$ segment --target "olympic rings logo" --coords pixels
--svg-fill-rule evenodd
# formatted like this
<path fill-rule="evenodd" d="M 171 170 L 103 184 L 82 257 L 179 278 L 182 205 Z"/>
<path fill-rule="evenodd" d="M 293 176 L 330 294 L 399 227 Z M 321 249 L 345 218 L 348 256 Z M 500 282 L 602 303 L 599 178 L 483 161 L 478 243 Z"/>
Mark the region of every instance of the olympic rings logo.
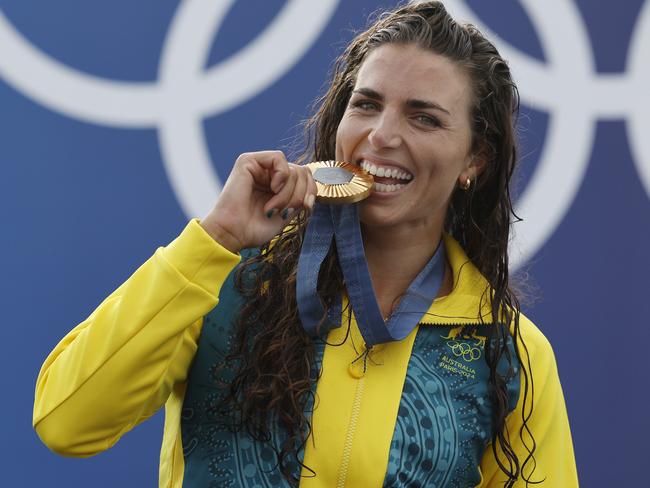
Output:
<path fill-rule="evenodd" d="M 456 340 L 451 340 L 447 341 L 447 345 L 455 356 L 462 358 L 465 362 L 469 362 L 477 360 L 481 358 L 482 354 L 482 350 L 474 345 L 471 345 L 465 342 L 460 342 Z"/>
<path fill-rule="evenodd" d="M 288 0 L 267 28 L 239 52 L 208 70 L 204 69 L 214 37 L 235 1 L 181 0 L 162 46 L 158 79 L 153 82 L 122 82 L 91 76 L 61 63 L 36 48 L 15 29 L 0 9 L 0 76 L 25 96 L 55 111 L 77 119 L 106 126 L 157 129 L 164 167 L 173 190 L 184 213 L 189 217 L 205 214 L 221 190 L 221 183 L 210 158 L 202 127 L 203 119 L 236 107 L 264 90 L 287 73 L 317 40 L 341 0 Z M 526 218 L 519 224 L 511 248 L 511 265 L 516 268 L 537 252 L 553 233 L 569 210 L 584 178 L 594 141 L 596 121 L 606 119 L 626 119 L 630 147 L 641 182 L 650 196 L 650 138 L 646 135 L 650 122 L 650 100 L 646 95 L 650 79 L 650 0 L 643 4 L 630 42 L 625 73 L 597 73 L 586 27 L 575 2 L 563 0 L 521 0 L 521 5 L 537 29 L 548 62 L 544 63 L 530 57 L 501 38 L 480 20 L 462 0 L 446 0 L 445 5 L 457 19 L 474 23 L 489 37 L 496 40 L 500 50 L 509 61 L 521 88 L 522 101 L 528 106 L 551 114 L 547 139 L 536 170 L 517 204 L 517 213 Z"/>

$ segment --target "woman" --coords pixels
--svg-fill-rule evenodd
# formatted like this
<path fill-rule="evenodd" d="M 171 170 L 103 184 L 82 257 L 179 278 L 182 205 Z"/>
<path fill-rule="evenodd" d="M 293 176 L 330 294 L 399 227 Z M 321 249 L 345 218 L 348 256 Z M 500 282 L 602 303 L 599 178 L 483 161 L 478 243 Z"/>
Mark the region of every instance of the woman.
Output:
<path fill-rule="evenodd" d="M 45 362 L 38 380 L 34 414 L 34 427 L 49 448 L 67 455 L 88 456 L 109 448 L 121 435 L 165 405 L 166 413 L 160 472 L 160 486 L 431 486 L 517 486 L 544 481 L 547 486 L 578 486 L 568 422 L 551 347 L 536 327 L 519 312 L 518 302 L 508 286 L 507 247 L 512 209 L 509 186 L 516 158 L 513 123 L 519 100 L 507 66 L 494 47 L 473 27 L 456 24 L 437 1 L 401 7 L 385 15 L 355 38 L 336 64 L 332 83 L 310 125 L 314 145 L 306 160 L 342 159 L 376 174 L 374 193 L 357 207 L 369 280 L 387 334 L 414 284 L 431 263 L 440 263 L 440 279 L 402 340 L 369 341 L 365 322 L 360 319 L 344 257 L 350 243 L 338 236 L 320 266 L 314 291 L 323 307 L 315 338 L 310 334 L 297 295 L 299 259 L 310 257 L 310 213 L 314 208 L 316 188 L 309 169 L 288 163 L 280 151 L 251 153 L 240 156 L 213 210 L 200 221 L 192 221 L 175 241 L 160 250 L 59 344 Z"/>

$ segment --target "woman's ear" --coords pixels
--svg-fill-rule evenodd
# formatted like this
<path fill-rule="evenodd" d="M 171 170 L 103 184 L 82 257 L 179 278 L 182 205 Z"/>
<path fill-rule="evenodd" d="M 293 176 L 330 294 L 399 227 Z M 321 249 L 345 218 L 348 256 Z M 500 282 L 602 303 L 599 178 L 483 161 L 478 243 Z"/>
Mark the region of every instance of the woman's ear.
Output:
<path fill-rule="evenodd" d="M 467 190 L 485 168 L 487 163 L 487 158 L 481 153 L 480 153 L 473 156 L 466 168 L 460 173 L 458 180 L 458 186 L 463 189 Z"/>

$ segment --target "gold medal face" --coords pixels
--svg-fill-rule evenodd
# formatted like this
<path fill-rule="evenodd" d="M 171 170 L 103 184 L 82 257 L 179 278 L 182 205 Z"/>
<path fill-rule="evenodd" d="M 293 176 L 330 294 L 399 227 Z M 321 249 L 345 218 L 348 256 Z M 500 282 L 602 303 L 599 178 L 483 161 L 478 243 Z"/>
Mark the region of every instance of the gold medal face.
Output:
<path fill-rule="evenodd" d="M 317 200 L 322 203 L 331 204 L 349 204 L 358 202 L 366 198 L 370 195 L 374 182 L 374 177 L 361 168 L 350 163 L 338 161 L 319 161 L 305 164 L 311 171 L 317 186 Z"/>

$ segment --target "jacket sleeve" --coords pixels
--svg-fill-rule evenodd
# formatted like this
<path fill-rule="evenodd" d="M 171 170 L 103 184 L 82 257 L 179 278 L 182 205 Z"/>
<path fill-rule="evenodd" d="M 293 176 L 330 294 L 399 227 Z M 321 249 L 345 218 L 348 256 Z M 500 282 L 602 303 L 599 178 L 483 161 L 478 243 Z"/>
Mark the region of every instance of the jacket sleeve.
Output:
<path fill-rule="evenodd" d="M 33 416 L 33 424 L 41 440 L 56 453 L 72 456 L 90 456 L 109 448 L 126 432 L 156 412 L 165 402 L 174 384 L 185 381 L 188 369 L 195 353 L 203 317 L 216 305 L 222 283 L 239 260 L 239 256 L 231 253 L 220 246 L 201 228 L 197 221 L 191 221 L 179 237 L 166 247 L 160 248 L 123 284 L 114 292 L 85 320 L 64 337 L 45 360 L 37 380 Z"/>
<path fill-rule="evenodd" d="M 521 388 L 518 403 L 506 420 L 510 443 L 517 454 L 521 466 L 528 455 L 527 446 L 532 446 L 532 439 L 525 429 L 522 433 L 522 411 L 529 412 L 532 404 L 532 414 L 526 424 L 534 438 L 535 446 L 534 459 L 529 460 L 523 468 L 523 475 L 531 482 L 544 480 L 541 485 L 526 484 L 521 478 L 513 485 L 517 488 L 531 486 L 574 488 L 579 486 L 568 417 L 553 350 L 547 340 L 534 324 L 521 315 L 520 328 L 528 353 L 520 346 L 519 351 L 527 370 L 529 357 L 532 371 L 534 393 L 529 392 L 524 405 L 524 378 L 521 372 Z M 482 482 L 479 486 L 490 488 L 502 487 L 507 478 L 498 466 L 491 445 L 488 445 L 481 462 Z M 499 459 L 508 467 L 507 460 L 498 447 Z"/>

